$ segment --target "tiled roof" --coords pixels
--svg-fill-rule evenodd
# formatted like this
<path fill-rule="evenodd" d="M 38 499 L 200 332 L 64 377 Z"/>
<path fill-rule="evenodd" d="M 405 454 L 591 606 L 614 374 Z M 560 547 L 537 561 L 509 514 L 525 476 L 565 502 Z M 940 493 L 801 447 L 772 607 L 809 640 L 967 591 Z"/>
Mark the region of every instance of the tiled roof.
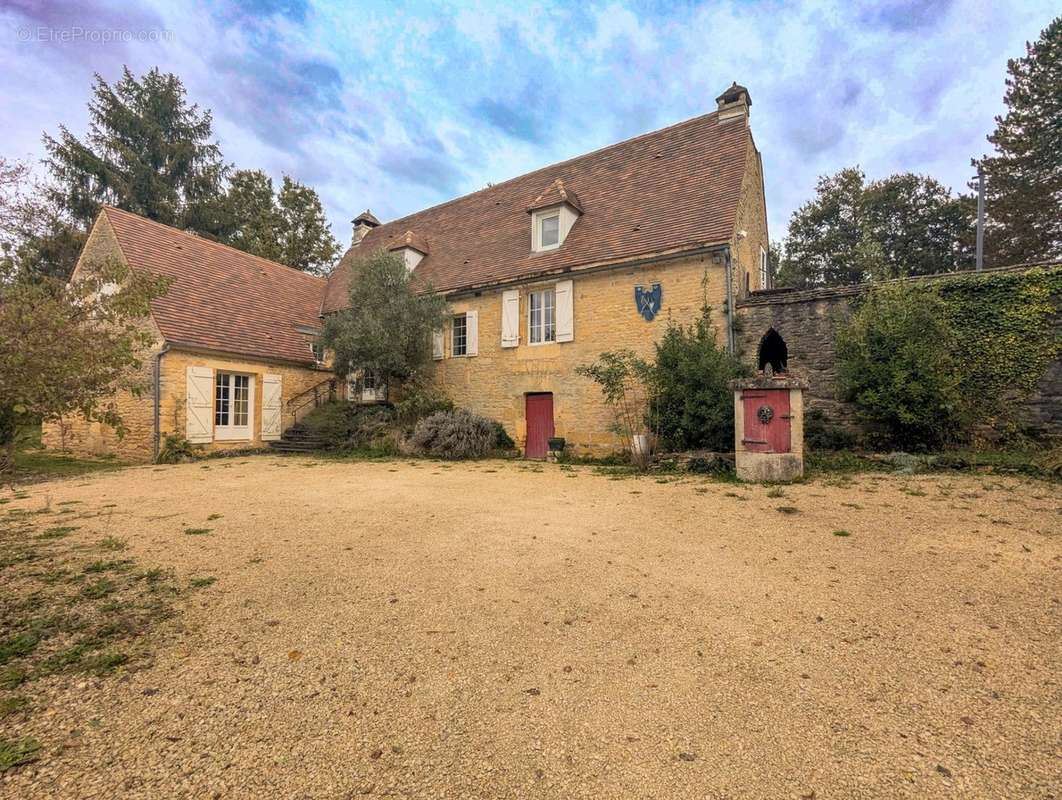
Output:
<path fill-rule="evenodd" d="M 319 315 L 324 279 L 199 237 L 109 206 L 101 212 L 113 229 L 126 260 L 131 268 L 173 278 L 168 294 L 152 302 L 153 317 L 166 341 L 241 355 L 313 364 L 307 336 L 297 331 L 297 326 L 320 328 Z"/>
<path fill-rule="evenodd" d="M 415 275 L 441 292 L 483 286 L 661 253 L 727 242 L 732 238 L 748 150 L 753 146 L 749 129 L 739 119 L 720 125 L 714 112 L 510 180 L 374 228 L 344 256 L 330 277 L 322 310 L 333 311 L 347 306 L 350 265 L 358 253 L 387 248 L 410 230 L 431 242 L 431 252 L 416 266 Z M 544 252 L 532 253 L 528 203 L 558 180 L 577 192 L 583 212 L 560 248 Z"/>

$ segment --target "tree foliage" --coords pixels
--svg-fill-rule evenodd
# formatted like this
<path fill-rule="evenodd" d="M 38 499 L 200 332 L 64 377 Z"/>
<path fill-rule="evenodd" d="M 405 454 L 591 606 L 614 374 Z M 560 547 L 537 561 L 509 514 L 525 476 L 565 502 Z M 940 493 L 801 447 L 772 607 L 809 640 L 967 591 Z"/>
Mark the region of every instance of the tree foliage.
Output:
<path fill-rule="evenodd" d="M 432 292 L 430 287 L 415 285 L 402 257 L 385 251 L 376 251 L 351 263 L 350 307 L 326 318 L 322 336 L 323 345 L 334 353 L 334 370 L 341 376 L 360 369 L 370 370 L 386 384 L 420 380 L 432 363 L 432 334 L 443 327 L 448 314 L 448 307 L 443 297 Z"/>
<path fill-rule="evenodd" d="M 844 285 L 876 279 L 947 272 L 972 267 L 970 248 L 973 234 L 973 207 L 970 198 L 953 196 L 949 189 L 929 177 L 903 173 L 867 183 L 863 172 L 855 166 L 818 179 L 816 198 L 801 206 L 792 216 L 776 285 L 803 287 Z"/>
<path fill-rule="evenodd" d="M 593 381 L 599 385 L 605 403 L 613 410 L 615 417 L 611 430 L 622 438 L 626 451 L 631 454 L 637 466 L 644 468 L 648 466 L 650 453 L 635 447 L 635 436 L 648 432 L 651 423 L 652 377 L 652 365 L 627 348 L 622 350 L 602 352 L 594 363 L 577 366 L 576 373 Z"/>
<path fill-rule="evenodd" d="M 656 346 L 656 356 L 652 371 L 652 385 L 654 396 L 652 425 L 665 447 L 674 450 L 705 449 L 728 452 L 733 449 L 734 425 L 733 393 L 728 383 L 746 372 L 741 361 L 718 346 L 706 308 L 700 318 L 688 327 L 671 324 Z"/>
<path fill-rule="evenodd" d="M 237 170 L 230 178 L 229 187 L 222 204 L 226 227 L 222 240 L 242 250 L 315 274 L 323 274 L 330 268 L 339 251 L 339 244 L 331 234 L 320 199 L 314 190 L 284 175 L 280 192 L 274 194 L 272 179 L 260 170 Z"/>
<path fill-rule="evenodd" d="M 10 466 L 15 432 L 21 421 L 60 421 L 73 414 L 113 426 L 120 436 L 125 430 L 112 398 L 118 390 L 141 391 L 135 372 L 141 364 L 141 350 L 154 339 L 143 323 L 150 311 L 150 301 L 166 292 L 166 280 L 131 271 L 118 261 L 97 265 L 91 274 L 70 283 L 23 274 L 0 286 L 0 446 L 5 454 L 0 467 Z"/>
<path fill-rule="evenodd" d="M 1025 57 L 1009 60 L 1005 99 L 1007 114 L 996 118 L 996 131 L 987 138 L 995 148 L 995 154 L 980 161 L 986 176 L 986 263 L 992 266 L 1057 259 L 1062 258 L 1062 17 L 1056 17 L 1035 43 L 1027 44 Z"/>

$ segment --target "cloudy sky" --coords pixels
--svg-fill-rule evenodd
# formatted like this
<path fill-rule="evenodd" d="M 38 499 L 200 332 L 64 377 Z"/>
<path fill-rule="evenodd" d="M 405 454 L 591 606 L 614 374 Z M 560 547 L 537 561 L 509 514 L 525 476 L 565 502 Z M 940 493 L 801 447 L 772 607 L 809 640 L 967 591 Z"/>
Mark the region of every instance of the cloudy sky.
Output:
<path fill-rule="evenodd" d="M 308 0 L 172 0 L 136 3 L 120 0 L 0 0 L 0 156 L 39 160 L 41 134 L 64 124 L 79 136 L 87 129 L 86 104 L 94 72 L 113 82 L 125 64 L 138 74 L 154 66 L 181 76 L 192 101 L 213 111 L 216 134 L 227 161 L 308 182 L 320 192 L 338 239 L 349 241 L 351 217 L 367 207 L 386 220 L 578 154 L 715 109 L 714 98 L 735 79 L 751 89 L 753 133 L 763 154 L 772 238 L 782 238 L 790 213 L 811 195 L 817 176 L 859 163 L 872 178 L 903 170 L 927 173 L 958 189 L 970 175 L 969 159 L 986 151 L 994 116 L 1002 111 L 1006 63 L 1049 23 L 1058 0 L 883 0 L 879 2 L 683 2 L 676 0 L 633 2 L 312 2 Z"/>

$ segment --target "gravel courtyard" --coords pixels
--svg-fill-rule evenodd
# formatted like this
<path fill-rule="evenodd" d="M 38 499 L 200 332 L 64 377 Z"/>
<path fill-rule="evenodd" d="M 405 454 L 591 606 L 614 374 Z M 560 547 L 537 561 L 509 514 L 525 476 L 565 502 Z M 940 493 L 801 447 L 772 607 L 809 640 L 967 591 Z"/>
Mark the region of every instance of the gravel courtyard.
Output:
<path fill-rule="evenodd" d="M 180 613 L 155 636 L 153 663 L 100 678 L 55 676 L 40 681 L 46 700 L 36 714 L 0 722 L 46 744 L 40 761 L 0 775 L 0 796 L 26 798 L 693 798 L 1062 797 L 1062 493 L 1056 485 L 987 476 L 859 476 L 769 489 L 688 478 L 620 477 L 595 470 L 523 463 L 346 462 L 265 456 L 168 467 L 144 467 L 33 486 L 4 510 L 67 503 L 107 513 L 83 519 L 71 542 L 121 536 L 136 563 L 217 580 L 176 600 Z"/>

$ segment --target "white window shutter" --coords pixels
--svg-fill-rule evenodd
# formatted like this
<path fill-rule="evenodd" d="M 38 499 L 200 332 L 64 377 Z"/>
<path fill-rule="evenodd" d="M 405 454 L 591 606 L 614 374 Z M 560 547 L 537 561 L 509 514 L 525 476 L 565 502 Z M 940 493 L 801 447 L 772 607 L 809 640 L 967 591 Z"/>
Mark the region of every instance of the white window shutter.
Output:
<path fill-rule="evenodd" d="M 574 335 L 573 280 L 557 282 L 555 289 L 556 315 L 556 341 L 561 342 L 573 341 Z"/>
<path fill-rule="evenodd" d="M 466 316 L 466 356 L 474 356 L 478 355 L 478 311 L 467 311 Z"/>
<path fill-rule="evenodd" d="M 502 338 L 501 347 L 506 348 L 518 347 L 519 342 L 519 290 L 507 290 L 502 293 Z"/>
<path fill-rule="evenodd" d="M 282 419 L 282 379 L 280 375 L 267 374 L 263 376 L 262 389 L 262 411 L 261 438 L 264 442 L 281 439 Z"/>
<path fill-rule="evenodd" d="M 189 366 L 186 370 L 186 437 L 190 443 L 208 443 L 212 440 L 213 428 L 213 409 L 214 377 L 212 368 Z"/>
<path fill-rule="evenodd" d="M 444 358 L 444 334 L 442 330 L 437 330 L 432 332 L 432 346 L 433 350 L 432 355 L 433 359 L 440 360 Z"/>

